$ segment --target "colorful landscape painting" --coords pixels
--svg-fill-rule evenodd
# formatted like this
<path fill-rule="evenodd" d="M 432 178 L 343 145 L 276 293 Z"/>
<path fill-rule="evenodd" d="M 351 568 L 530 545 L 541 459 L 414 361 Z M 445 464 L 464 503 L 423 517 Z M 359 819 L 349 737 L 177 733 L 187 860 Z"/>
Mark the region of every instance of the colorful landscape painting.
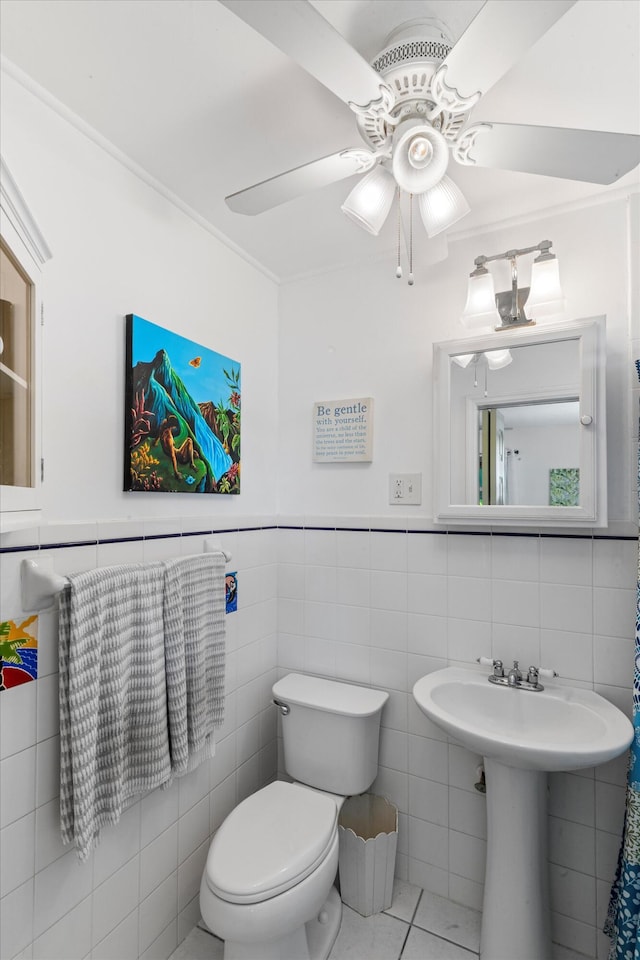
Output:
<path fill-rule="evenodd" d="M 126 316 L 126 398 L 124 486 L 125 491 L 240 494 L 241 365 L 237 362 L 135 315 Z"/>
<path fill-rule="evenodd" d="M 14 620 L 8 620 L 0 621 L 0 691 L 37 679 L 38 646 L 37 641 L 37 615 L 32 615 L 18 625 Z"/>

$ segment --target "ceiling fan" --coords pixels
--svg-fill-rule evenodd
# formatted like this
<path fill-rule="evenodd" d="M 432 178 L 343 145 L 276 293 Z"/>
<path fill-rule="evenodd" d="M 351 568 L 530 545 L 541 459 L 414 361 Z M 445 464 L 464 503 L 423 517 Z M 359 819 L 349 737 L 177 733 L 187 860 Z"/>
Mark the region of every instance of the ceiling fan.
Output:
<path fill-rule="evenodd" d="M 469 211 L 468 203 L 447 172 L 451 156 L 459 164 L 490 167 L 610 185 L 640 163 L 640 136 L 621 133 L 503 123 L 468 123 L 470 112 L 484 94 L 573 6 L 575 0 L 521 0 L 517 3 L 488 0 L 455 45 L 436 21 L 411 21 L 395 30 L 370 65 L 307 0 L 221 0 L 224 6 L 257 31 L 353 109 L 359 131 L 367 146 L 348 148 L 293 169 L 225 197 L 232 211 L 252 216 L 354 174 L 367 174 L 357 182 L 341 209 L 370 233 L 377 235 L 401 190 L 416 198 L 427 234 L 431 237 L 447 229 Z"/>

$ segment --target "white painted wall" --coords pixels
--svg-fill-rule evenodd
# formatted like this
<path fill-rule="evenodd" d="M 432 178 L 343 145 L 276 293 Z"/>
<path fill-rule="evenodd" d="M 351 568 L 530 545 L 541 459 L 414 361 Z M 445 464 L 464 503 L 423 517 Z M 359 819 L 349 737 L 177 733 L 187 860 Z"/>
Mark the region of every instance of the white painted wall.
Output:
<path fill-rule="evenodd" d="M 478 254 L 488 255 L 550 239 L 559 260 L 569 319 L 607 315 L 607 410 L 609 477 L 609 515 L 611 522 L 632 518 L 629 392 L 632 374 L 629 346 L 631 316 L 638 316 L 638 268 L 630 258 L 637 253 L 638 195 L 621 197 L 604 204 L 543 216 L 529 223 L 512 225 L 450 243 L 448 260 L 429 268 L 422 266 L 420 245 L 416 253 L 416 284 L 412 287 L 395 278 L 392 257 L 365 266 L 290 284 L 280 292 L 279 384 L 281 417 L 280 456 L 282 466 L 278 487 L 279 511 L 301 515 L 344 514 L 397 516 L 398 508 L 388 504 L 388 472 L 423 472 L 423 505 L 404 508 L 412 518 L 432 517 L 432 343 L 465 336 L 458 319 L 465 302 L 467 277 Z M 311 459 L 310 434 L 312 404 L 315 400 L 368 396 L 375 399 L 374 452 L 372 464 L 314 464 Z M 521 259 L 522 284 L 527 286 L 532 257 Z M 508 276 L 496 272 L 496 290 L 509 288 Z M 629 217 L 635 222 L 633 252 L 629 237 Z"/>
<path fill-rule="evenodd" d="M 43 422 L 46 481 L 42 494 L 45 522 L 155 516 L 169 512 L 188 516 L 210 512 L 213 517 L 274 512 L 276 483 L 277 287 L 260 273 L 5 74 L 2 83 L 2 154 L 53 253 L 45 273 L 44 406 Z M 232 496 L 188 497 L 173 498 L 169 493 L 152 496 L 122 493 L 124 400 L 124 315 L 134 313 L 242 362 L 242 495 Z"/>
<path fill-rule="evenodd" d="M 0 956 L 5 957 L 64 958 L 168 957 L 199 919 L 199 886 L 211 835 L 235 804 L 273 778 L 276 770 L 276 716 L 269 699 L 276 665 L 276 584 L 274 515 L 277 465 L 277 289 L 272 282 L 11 79 L 2 76 L 2 153 L 53 253 L 45 274 L 46 324 L 44 342 L 44 447 L 43 526 L 2 535 L 0 559 L 0 618 L 21 621 L 20 566 L 22 559 L 48 557 L 62 576 L 114 563 L 137 562 L 203 552 L 202 530 L 223 530 L 215 536 L 232 555 L 241 587 L 240 609 L 227 619 L 226 714 L 215 757 L 165 791 L 157 791 L 133 803 L 87 863 L 79 867 L 74 851 L 62 846 L 59 830 L 59 780 L 57 608 L 39 615 L 39 680 L 4 692 L 0 699 Z M 124 316 L 131 311 L 242 362 L 243 480 L 240 497 L 122 494 L 124 391 Z"/>
<path fill-rule="evenodd" d="M 630 714 L 633 653 L 637 512 L 634 501 L 637 398 L 632 358 L 638 355 L 639 276 L 638 194 L 587 208 L 565 210 L 452 243 L 447 261 L 427 269 L 418 264 L 413 288 L 395 279 L 393 258 L 288 285 L 280 293 L 279 383 L 281 432 L 278 513 L 306 529 L 280 530 L 278 671 L 301 670 L 386 688 L 392 697 L 383 721 L 379 775 L 373 787 L 400 807 L 397 875 L 442 895 L 480 909 L 486 850 L 484 800 L 473 787 L 480 758 L 451 743 L 444 747 L 441 732 L 417 710 L 410 690 L 421 675 L 449 664 L 473 666 L 478 655 L 554 666 L 565 683 L 589 686 Z M 432 532 L 432 343 L 464 336 L 459 319 L 474 258 L 541 241 L 551 239 L 559 259 L 570 319 L 607 315 L 607 408 L 609 531 L 614 538 L 521 536 Z M 551 776 L 549 814 L 552 927 L 554 941 L 592 957 L 607 958 L 609 945 L 602 932 L 621 834 L 625 792 L 625 761 L 623 757 L 588 773 Z M 313 401 L 368 396 L 375 400 L 373 460 L 370 464 L 312 463 L 311 420 Z M 388 472 L 423 473 L 423 504 L 399 509 L 388 504 Z M 523 260 L 521 276 L 527 286 L 530 263 Z M 495 287 L 508 288 L 507 275 Z"/>

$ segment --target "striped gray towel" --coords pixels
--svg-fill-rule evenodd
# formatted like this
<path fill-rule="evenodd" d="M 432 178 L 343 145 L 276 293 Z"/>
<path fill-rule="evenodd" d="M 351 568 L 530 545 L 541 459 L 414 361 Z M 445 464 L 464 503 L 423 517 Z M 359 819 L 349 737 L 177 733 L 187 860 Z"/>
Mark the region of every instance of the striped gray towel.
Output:
<path fill-rule="evenodd" d="M 101 827 L 118 821 L 127 799 L 166 783 L 171 777 L 167 716 L 163 622 L 164 565 L 160 563 L 125 564 L 72 575 L 60 601 L 59 661 L 60 711 L 60 802 L 62 842 L 75 842 L 79 859 L 85 861 L 98 841 Z"/>
<path fill-rule="evenodd" d="M 224 722 L 225 620 L 225 558 L 221 552 L 181 558 L 165 562 L 164 619 L 168 717 L 172 776 L 180 776 L 191 771 L 215 751 L 214 730 Z"/>

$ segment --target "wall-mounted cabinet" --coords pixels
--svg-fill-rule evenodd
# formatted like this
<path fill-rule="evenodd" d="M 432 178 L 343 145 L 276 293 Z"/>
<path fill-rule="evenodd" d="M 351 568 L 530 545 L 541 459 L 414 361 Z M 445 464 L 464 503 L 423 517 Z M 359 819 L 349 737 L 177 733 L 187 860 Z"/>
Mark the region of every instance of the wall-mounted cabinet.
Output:
<path fill-rule="evenodd" d="M 52 255 L 4 161 L 0 159 L 0 530 L 38 523 L 40 508 L 42 448 L 41 425 L 42 391 L 41 350 L 42 302 L 42 267 Z"/>
<path fill-rule="evenodd" d="M 599 527 L 607 524 L 605 393 L 605 364 L 606 350 L 604 317 L 549 326 L 541 326 L 434 345 L 435 474 L 435 520 L 448 523 L 573 527 Z"/>

